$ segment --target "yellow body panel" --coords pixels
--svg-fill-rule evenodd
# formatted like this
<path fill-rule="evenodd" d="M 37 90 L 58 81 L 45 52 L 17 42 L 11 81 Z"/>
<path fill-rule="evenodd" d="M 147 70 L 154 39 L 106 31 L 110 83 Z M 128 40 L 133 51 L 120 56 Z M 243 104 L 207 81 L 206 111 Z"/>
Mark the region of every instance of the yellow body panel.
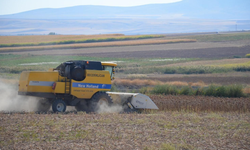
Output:
<path fill-rule="evenodd" d="M 101 91 L 110 91 L 111 87 L 111 81 L 109 72 L 107 71 L 101 70 L 103 71 L 97 70 L 86 70 L 86 78 L 82 81 L 78 81 L 72 80 L 71 91 L 71 95 L 78 97 L 76 98 L 90 99 L 96 92 Z"/>
<path fill-rule="evenodd" d="M 58 72 L 44 72 L 40 71 L 42 72 L 30 72 L 29 75 L 29 80 L 45 81 L 54 81 L 54 82 L 58 80 L 58 76 L 59 76 Z"/>
<path fill-rule="evenodd" d="M 110 75 L 109 71 L 101 70 L 86 70 L 86 78 L 82 81 L 68 80 L 64 77 L 60 76 L 58 72 L 54 71 L 55 72 L 22 72 L 20 77 L 19 86 L 19 92 L 36 93 L 43 93 L 64 94 L 69 94 L 78 98 L 86 99 L 90 99 L 96 92 L 101 91 L 110 91 L 111 87 L 111 82 Z M 53 84 L 56 83 L 55 89 L 53 89 Z"/>
<path fill-rule="evenodd" d="M 45 86 L 47 87 L 43 86 L 28 86 L 27 91 L 28 92 L 34 92 L 39 93 L 37 92 L 48 93 L 52 93 L 52 86 Z"/>
<path fill-rule="evenodd" d="M 65 93 L 65 82 L 56 82 L 56 86 L 54 90 L 54 93 Z"/>
<path fill-rule="evenodd" d="M 53 93 L 54 90 L 52 88 L 53 83 L 57 81 L 59 76 L 58 72 L 22 72 L 20 77 L 19 86 L 19 91 L 22 92 L 28 92 L 45 93 Z"/>
<path fill-rule="evenodd" d="M 28 85 L 29 81 L 28 83 L 29 72 L 22 72 L 20 76 L 19 85 L 19 91 L 22 92 L 26 92 L 27 90 Z"/>

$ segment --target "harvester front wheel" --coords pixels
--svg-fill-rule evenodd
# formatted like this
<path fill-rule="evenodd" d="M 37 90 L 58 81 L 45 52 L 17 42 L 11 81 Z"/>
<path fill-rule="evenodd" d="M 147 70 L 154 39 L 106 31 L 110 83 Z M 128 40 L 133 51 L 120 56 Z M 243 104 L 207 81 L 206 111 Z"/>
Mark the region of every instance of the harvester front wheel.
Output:
<path fill-rule="evenodd" d="M 55 100 L 54 101 L 52 105 L 52 110 L 55 112 L 65 112 L 66 108 L 66 104 L 63 100 L 57 99 Z"/>
<path fill-rule="evenodd" d="M 103 92 L 99 92 L 95 94 L 92 98 L 89 103 L 89 112 L 97 112 L 100 108 L 102 106 L 109 106 L 113 103 L 112 99 L 107 93 Z"/>

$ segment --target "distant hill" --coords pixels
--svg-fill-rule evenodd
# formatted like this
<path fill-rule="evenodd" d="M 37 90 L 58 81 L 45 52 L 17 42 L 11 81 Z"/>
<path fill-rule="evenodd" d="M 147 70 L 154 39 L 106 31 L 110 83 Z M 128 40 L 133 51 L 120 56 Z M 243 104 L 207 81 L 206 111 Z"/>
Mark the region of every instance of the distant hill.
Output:
<path fill-rule="evenodd" d="M 152 4 L 140 6 L 128 7 L 95 6 L 89 5 L 54 9 L 50 8 L 38 9 L 10 15 L 4 15 L 0 16 L 0 18 L 30 19 L 113 19 L 117 18 L 118 19 L 125 18 L 130 19 L 136 18 L 149 19 L 180 18 L 211 19 L 236 19 L 234 20 L 250 19 L 250 0 L 184 0 L 179 2 L 174 3 L 162 4 Z"/>
<path fill-rule="evenodd" d="M 250 30 L 250 0 L 184 0 L 176 3 L 160 4 L 154 4 L 131 7 L 89 6 L 79 6 L 54 9 L 45 8 L 9 15 L 4 15 L 0 16 L 0 35 L 22 35 L 45 34 L 52 32 L 59 34 L 106 34 L 111 33 L 134 34 L 153 34 L 176 33 L 199 32 L 241 31 L 246 30 Z"/>

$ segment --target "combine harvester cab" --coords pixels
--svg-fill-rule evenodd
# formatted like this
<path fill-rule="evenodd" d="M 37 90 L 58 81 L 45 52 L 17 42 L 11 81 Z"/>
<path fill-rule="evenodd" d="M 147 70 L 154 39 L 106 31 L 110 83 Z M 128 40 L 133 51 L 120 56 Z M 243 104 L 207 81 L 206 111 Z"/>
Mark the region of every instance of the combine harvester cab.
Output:
<path fill-rule="evenodd" d="M 127 110 L 152 109 L 159 109 L 154 103 L 148 96 L 138 93 L 131 93 L 107 92 L 111 90 L 111 80 L 113 80 L 115 72 L 114 67 L 117 66 L 115 63 L 99 62 L 95 61 L 68 61 L 63 63 L 56 68 L 48 71 L 38 72 L 33 71 L 31 72 L 22 72 L 20 77 L 19 84 L 19 89 L 18 94 L 20 95 L 40 97 L 44 99 L 41 100 L 43 107 L 39 107 L 43 109 L 37 111 L 48 111 L 52 103 L 52 110 L 55 112 L 63 112 L 66 110 L 66 106 L 75 106 L 76 110 L 80 111 L 93 112 L 97 111 L 102 103 L 105 103 L 109 105 L 116 103 L 121 105 Z"/>

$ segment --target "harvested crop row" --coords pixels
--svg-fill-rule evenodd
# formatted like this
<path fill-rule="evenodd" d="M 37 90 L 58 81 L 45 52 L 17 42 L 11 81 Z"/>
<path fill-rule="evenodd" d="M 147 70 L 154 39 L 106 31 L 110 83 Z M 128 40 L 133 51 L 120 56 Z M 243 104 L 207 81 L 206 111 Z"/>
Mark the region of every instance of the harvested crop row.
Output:
<path fill-rule="evenodd" d="M 12 47 L 29 46 L 35 46 L 52 45 L 68 44 L 83 43 L 89 43 L 102 42 L 119 41 L 136 40 L 143 39 L 158 38 L 165 37 L 162 35 L 144 35 L 140 36 L 128 36 L 116 37 L 102 38 L 98 38 L 74 40 L 70 40 L 56 41 L 45 42 L 27 43 L 18 43 L 4 44 L 0 44 L 0 47 Z"/>
<path fill-rule="evenodd" d="M 158 40 L 147 39 L 143 40 L 138 39 L 140 40 L 136 40 L 114 41 L 109 41 L 111 42 L 106 41 L 100 42 L 82 43 L 69 44 L 55 45 L 49 45 L 31 46 L 21 46 L 21 45 L 18 47 L 4 47 L 0 48 L 0 51 L 3 52 L 7 51 L 7 52 L 11 51 L 28 50 L 36 50 L 53 49 L 67 49 L 71 48 L 74 49 L 79 48 L 96 47 L 100 47 L 119 46 L 123 46 L 138 45 L 157 44 L 162 44 L 177 43 L 196 42 L 196 40 L 192 39 L 181 39 L 165 40 L 160 39 Z"/>
<path fill-rule="evenodd" d="M 227 112 L 249 112 L 250 110 L 250 98 L 226 98 L 216 97 L 196 96 L 187 96 L 181 95 L 177 96 L 169 95 L 151 95 L 150 97 L 156 104 L 159 108 L 160 110 L 165 111 L 184 111 L 199 112 L 203 111 L 208 112 L 222 111 Z"/>
<path fill-rule="evenodd" d="M 21 43 L 30 43 L 47 42 L 56 41 L 73 40 L 87 39 L 100 38 L 108 38 L 117 37 L 121 37 L 126 36 L 123 34 L 101 34 L 97 35 L 34 35 L 16 36 L 0 36 L 0 44 L 4 44 Z"/>

